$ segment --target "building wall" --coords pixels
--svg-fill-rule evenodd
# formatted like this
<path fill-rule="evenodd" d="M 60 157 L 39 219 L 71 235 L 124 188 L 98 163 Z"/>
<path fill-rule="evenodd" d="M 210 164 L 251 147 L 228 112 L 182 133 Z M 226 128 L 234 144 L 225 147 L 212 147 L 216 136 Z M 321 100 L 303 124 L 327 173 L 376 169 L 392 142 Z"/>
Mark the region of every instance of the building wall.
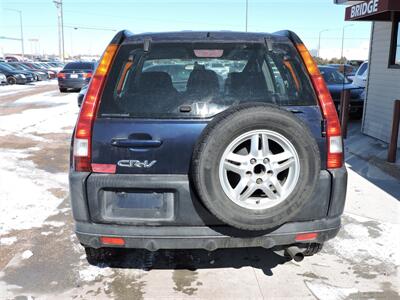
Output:
<path fill-rule="evenodd" d="M 386 142 L 390 142 L 393 112 L 393 104 L 395 99 L 400 99 L 400 69 L 388 69 L 390 43 L 392 24 L 391 22 L 375 22 L 373 26 L 372 32 L 369 74 L 367 86 L 367 96 L 362 131 L 366 134 Z"/>

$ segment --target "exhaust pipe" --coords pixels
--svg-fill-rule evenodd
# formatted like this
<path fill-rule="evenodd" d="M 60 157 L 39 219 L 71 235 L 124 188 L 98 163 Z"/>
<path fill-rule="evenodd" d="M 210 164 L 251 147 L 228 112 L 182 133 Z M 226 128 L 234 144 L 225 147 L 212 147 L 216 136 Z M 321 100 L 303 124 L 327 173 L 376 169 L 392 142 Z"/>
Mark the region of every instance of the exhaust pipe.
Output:
<path fill-rule="evenodd" d="M 291 246 L 286 249 L 286 253 L 294 260 L 297 262 L 301 262 L 304 258 L 304 255 L 302 250 L 296 246 Z"/>

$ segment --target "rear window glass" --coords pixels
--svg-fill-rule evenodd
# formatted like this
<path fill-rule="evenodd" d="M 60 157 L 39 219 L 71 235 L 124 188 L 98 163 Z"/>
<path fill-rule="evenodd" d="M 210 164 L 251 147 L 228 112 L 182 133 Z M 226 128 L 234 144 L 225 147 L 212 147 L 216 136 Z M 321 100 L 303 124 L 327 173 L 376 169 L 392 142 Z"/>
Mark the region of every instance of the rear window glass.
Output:
<path fill-rule="evenodd" d="M 262 43 L 224 43 L 152 44 L 149 52 L 143 51 L 143 45 L 125 45 L 121 48 L 108 76 L 99 111 L 100 116 L 110 117 L 115 116 L 143 118 L 203 118 L 210 117 L 234 105 L 249 102 L 260 102 L 288 106 L 315 105 L 315 97 L 308 77 L 293 44 L 282 42 L 278 43 L 274 42 L 272 51 Z"/>
<path fill-rule="evenodd" d="M 64 68 L 64 70 L 73 69 L 88 69 L 92 70 L 94 69 L 94 65 L 93 63 L 79 62 L 70 62 L 72 63 L 67 63 Z"/>

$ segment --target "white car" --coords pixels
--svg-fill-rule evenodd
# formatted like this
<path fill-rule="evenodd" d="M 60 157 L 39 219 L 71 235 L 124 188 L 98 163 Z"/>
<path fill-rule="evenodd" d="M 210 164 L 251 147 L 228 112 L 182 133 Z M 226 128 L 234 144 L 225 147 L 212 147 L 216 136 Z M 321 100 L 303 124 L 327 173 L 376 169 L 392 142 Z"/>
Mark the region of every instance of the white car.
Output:
<path fill-rule="evenodd" d="M 5 74 L 1 73 L 0 74 L 0 85 L 6 85 L 7 83 L 7 79 Z"/>
<path fill-rule="evenodd" d="M 356 87 L 361 87 L 365 88 L 366 86 L 367 79 L 368 73 L 368 69 L 369 65 L 368 61 L 365 61 L 365 62 L 361 64 L 354 77 L 353 81 L 353 85 L 358 86 Z"/>

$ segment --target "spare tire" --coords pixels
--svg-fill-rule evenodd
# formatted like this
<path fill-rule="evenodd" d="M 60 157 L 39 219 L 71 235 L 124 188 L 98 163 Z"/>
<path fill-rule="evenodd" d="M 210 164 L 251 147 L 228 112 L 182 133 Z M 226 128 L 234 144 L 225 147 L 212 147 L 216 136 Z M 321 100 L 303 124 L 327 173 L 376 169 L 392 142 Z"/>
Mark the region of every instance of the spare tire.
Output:
<path fill-rule="evenodd" d="M 209 211 L 222 221 L 236 228 L 248 230 L 264 230 L 278 226 L 290 220 L 310 198 L 316 186 L 320 170 L 320 155 L 318 146 L 307 125 L 293 113 L 273 105 L 257 103 L 248 103 L 230 108 L 215 116 L 202 133 L 195 147 L 192 162 L 192 179 L 199 196 Z"/>

